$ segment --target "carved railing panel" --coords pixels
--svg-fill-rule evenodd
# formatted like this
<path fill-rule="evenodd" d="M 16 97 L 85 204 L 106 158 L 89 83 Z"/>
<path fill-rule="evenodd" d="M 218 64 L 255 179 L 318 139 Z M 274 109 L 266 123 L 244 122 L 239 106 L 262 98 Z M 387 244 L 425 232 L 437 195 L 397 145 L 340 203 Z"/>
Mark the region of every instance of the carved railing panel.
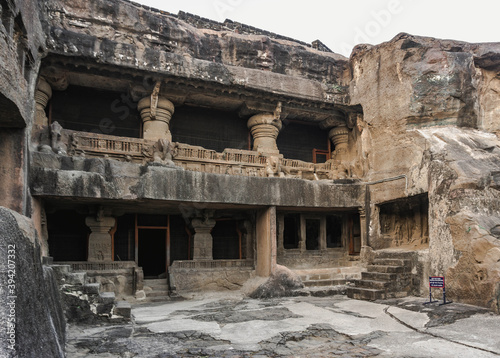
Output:
<path fill-rule="evenodd" d="M 251 260 L 209 260 L 205 261 L 183 260 L 177 260 L 173 262 L 172 267 L 174 269 L 214 269 L 237 268 L 253 268 L 255 263 Z"/>
<path fill-rule="evenodd" d="M 249 176 L 265 177 L 269 176 L 308 179 L 334 179 L 337 172 L 336 164 L 332 161 L 319 164 L 315 164 L 294 159 L 285 159 L 279 156 L 267 156 L 255 151 L 227 148 L 221 153 L 198 146 L 194 146 L 182 143 L 172 143 L 171 156 L 174 164 L 184 169 L 209 173 Z M 155 161 L 157 148 L 157 142 L 138 138 L 130 138 L 83 132 L 63 130 L 68 143 L 69 155 L 83 155 L 93 157 L 111 157 L 118 160 L 129 161 L 144 163 Z"/>
<path fill-rule="evenodd" d="M 136 138 L 121 137 L 83 132 L 73 132 L 69 134 L 70 140 L 70 154 L 82 154 L 87 155 L 102 156 L 106 155 L 110 157 L 121 158 L 127 160 L 143 161 L 152 158 L 154 142 Z"/>

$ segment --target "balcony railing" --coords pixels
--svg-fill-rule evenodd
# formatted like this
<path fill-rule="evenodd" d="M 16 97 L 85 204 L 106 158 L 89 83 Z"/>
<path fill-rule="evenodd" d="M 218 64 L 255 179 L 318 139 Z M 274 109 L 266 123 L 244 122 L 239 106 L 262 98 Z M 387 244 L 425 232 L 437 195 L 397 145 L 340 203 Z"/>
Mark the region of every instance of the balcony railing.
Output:
<path fill-rule="evenodd" d="M 72 132 L 70 135 L 71 140 L 70 145 L 70 152 L 74 154 L 83 154 L 93 156 L 101 156 L 105 155 L 119 159 L 142 161 L 152 158 L 154 142 L 136 138 L 121 137 L 82 132 Z"/>
<path fill-rule="evenodd" d="M 182 143 L 173 143 L 173 148 L 170 152 L 174 164 L 187 170 L 211 173 L 247 176 L 269 177 L 270 176 L 306 179 L 334 179 L 337 172 L 337 168 L 332 160 L 325 163 L 316 164 L 293 159 L 287 159 L 280 157 L 270 157 L 254 151 L 227 148 L 221 153 L 198 146 L 194 146 Z M 82 132 L 63 130 L 64 137 L 68 139 L 67 147 L 70 155 L 79 155 L 91 157 L 109 157 L 119 160 L 136 162 L 144 164 L 155 161 L 156 142 L 148 140 Z"/>

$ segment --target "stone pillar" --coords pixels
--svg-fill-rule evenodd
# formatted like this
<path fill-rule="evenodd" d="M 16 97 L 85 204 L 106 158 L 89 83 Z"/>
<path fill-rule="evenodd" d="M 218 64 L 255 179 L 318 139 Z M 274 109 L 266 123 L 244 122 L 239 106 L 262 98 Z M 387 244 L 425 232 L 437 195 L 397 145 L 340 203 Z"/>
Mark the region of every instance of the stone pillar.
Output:
<path fill-rule="evenodd" d="M 282 122 L 275 114 L 269 113 L 262 113 L 253 116 L 248 120 L 247 125 L 253 137 L 254 141 L 253 150 L 263 153 L 274 154 L 280 154 L 276 143 L 276 139 L 282 127 Z"/>
<path fill-rule="evenodd" d="M 366 211 L 364 208 L 359 210 L 360 220 L 360 226 L 361 244 L 361 248 L 368 246 L 367 235 L 367 226 L 366 215 Z"/>
<path fill-rule="evenodd" d="M 138 107 L 143 123 L 143 138 L 146 139 L 156 141 L 160 139 L 167 139 L 168 141 L 172 141 L 172 136 L 169 128 L 169 124 L 174 111 L 174 106 L 172 102 L 165 98 L 160 96 L 149 96 L 142 99 L 138 102 Z"/>
<path fill-rule="evenodd" d="M 326 217 L 321 217 L 320 220 L 320 233 L 318 247 L 319 245 L 319 250 L 321 250 L 323 251 L 327 249 L 326 227 Z"/>
<path fill-rule="evenodd" d="M 211 217 L 213 214 L 205 211 L 205 216 L 202 218 L 194 218 L 191 220 L 191 224 L 194 229 L 195 233 L 193 239 L 193 260 L 213 260 L 213 239 L 211 233 L 211 231 L 217 222 Z"/>
<path fill-rule="evenodd" d="M 345 156 L 347 152 L 348 139 L 349 129 L 345 126 L 337 126 L 330 130 L 328 135 L 331 141 L 334 146 L 334 150 L 332 153 L 332 158 L 341 161 Z"/>
<path fill-rule="evenodd" d="M 49 100 L 52 95 L 52 91 L 51 87 L 44 77 L 40 77 L 38 81 L 35 93 L 36 110 L 35 121 L 36 125 L 44 126 L 48 126 L 48 119 L 45 113 L 45 109 Z"/>
<path fill-rule="evenodd" d="M 112 238 L 110 231 L 115 225 L 116 220 L 112 217 L 98 216 L 99 217 L 90 216 L 92 217 L 87 217 L 85 221 L 87 226 L 91 229 L 91 233 L 89 237 L 88 252 L 88 261 L 113 261 L 112 252 Z"/>
<path fill-rule="evenodd" d="M 270 207 L 270 208 L 262 210 L 257 213 L 256 228 L 256 275 L 263 277 L 268 277 L 276 268 L 276 256 L 277 252 L 276 241 L 276 207 Z"/>

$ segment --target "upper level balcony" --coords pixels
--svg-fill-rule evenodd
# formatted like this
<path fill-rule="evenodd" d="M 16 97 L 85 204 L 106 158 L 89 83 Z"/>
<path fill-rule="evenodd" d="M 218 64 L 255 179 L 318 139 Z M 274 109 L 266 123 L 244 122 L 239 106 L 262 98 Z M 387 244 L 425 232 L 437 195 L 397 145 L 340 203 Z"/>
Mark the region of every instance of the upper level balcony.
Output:
<path fill-rule="evenodd" d="M 291 178 L 310 180 L 340 179 L 351 178 L 353 174 L 342 160 L 347 148 L 349 133 L 342 111 L 334 111 L 331 118 L 315 122 L 284 118 L 282 114 L 282 105 L 279 101 L 272 112 L 261 112 L 244 116 L 241 111 L 184 105 L 178 106 L 160 94 L 160 82 L 149 96 L 144 97 L 136 103 L 125 94 L 111 91 L 94 90 L 87 87 L 72 86 L 63 91 L 53 91 L 50 85 L 41 77 L 37 91 L 37 116 L 33 139 L 35 150 L 88 158 L 109 158 L 120 161 L 161 166 L 174 166 L 191 171 L 239 176 Z"/>

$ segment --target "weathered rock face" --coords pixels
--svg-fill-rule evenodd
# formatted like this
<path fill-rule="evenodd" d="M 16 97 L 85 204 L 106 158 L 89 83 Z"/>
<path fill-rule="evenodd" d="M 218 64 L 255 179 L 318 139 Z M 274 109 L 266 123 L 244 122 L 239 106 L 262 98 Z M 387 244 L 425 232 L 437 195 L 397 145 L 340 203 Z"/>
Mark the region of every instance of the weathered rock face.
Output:
<path fill-rule="evenodd" d="M 36 242 L 36 233 L 30 220 L 4 208 L 0 208 L 0 232 L 2 233 L 1 260 L 2 272 L 0 285 L 4 289 L 1 298 L 1 315 L 6 327 L 9 321 L 9 330 L 3 329 L 0 334 L 2 341 L 0 351 L 4 357 L 65 357 L 64 351 L 65 337 L 65 322 L 55 278 L 51 270 L 41 264 L 39 248 Z"/>
<path fill-rule="evenodd" d="M 401 221 L 411 212 L 413 219 L 422 223 L 420 211 L 410 206 L 403 215 L 396 210 L 389 210 L 391 205 L 402 208 L 404 197 L 428 193 L 428 234 L 421 230 L 420 248 L 425 249 L 427 235 L 429 250 L 422 251 L 422 257 L 429 255 L 429 260 L 423 269 L 431 275 L 445 275 L 449 294 L 457 300 L 478 304 L 498 310 L 498 274 L 497 253 L 499 242 L 495 235 L 500 215 L 498 196 L 499 144 L 497 136 L 485 132 L 498 133 L 498 105 L 500 97 L 497 91 L 499 67 L 499 44 L 472 44 L 400 34 L 388 42 L 377 46 L 359 45 L 350 58 L 350 93 L 351 105 L 360 104 L 363 109 L 363 117 L 350 124 L 353 128 L 350 134 L 349 156 L 362 163 L 368 184 L 367 194 L 370 201 L 369 246 L 374 249 L 387 247 L 388 240 L 395 240 L 397 226 L 390 223 Z M 426 291 L 426 277 L 422 278 L 421 293 Z M 411 228 L 408 221 L 404 228 Z M 395 200 L 396 204 L 386 204 Z"/>
<path fill-rule="evenodd" d="M 331 99 L 339 93 L 341 80 L 348 60 L 340 55 L 316 50 L 294 42 L 262 35 L 244 35 L 231 31 L 216 31 L 205 28 L 198 28 L 174 15 L 145 8 L 123 1 L 80 1 L 70 2 L 54 0 L 49 2 L 47 23 L 51 26 L 49 43 L 52 54 L 75 57 L 83 60 L 164 74 L 219 84 L 273 92 L 313 99 Z"/>
<path fill-rule="evenodd" d="M 420 131 L 428 140 L 432 158 L 429 169 L 430 233 L 431 239 L 429 249 L 431 275 L 446 274 L 447 294 L 463 302 L 478 304 L 499 311 L 500 243 L 498 236 L 498 228 L 500 224 L 500 196 L 498 190 L 498 173 L 500 166 L 500 141 L 493 135 L 478 131 L 453 128 L 420 129 Z"/>
<path fill-rule="evenodd" d="M 370 177 L 378 178 L 383 174 L 384 178 L 403 171 L 415 172 L 414 183 L 410 182 L 410 186 L 416 193 L 420 189 L 425 191 L 425 183 L 418 183 L 419 168 L 425 152 L 425 145 L 418 136 L 413 135 L 411 129 L 429 126 L 444 125 L 452 125 L 461 127 L 482 128 L 493 132 L 498 129 L 493 118 L 496 110 L 494 106 L 499 97 L 495 90 L 497 83 L 493 70 L 495 62 L 493 53 L 498 53 L 500 47 L 496 44 L 470 44 L 461 42 L 418 37 L 401 33 L 389 42 L 376 46 L 361 45 L 355 48 L 350 60 L 350 94 L 351 104 L 361 104 L 364 114 L 363 121 L 358 121 L 358 127 L 362 130 L 357 141 L 360 155 L 366 159 L 364 166 Z"/>

